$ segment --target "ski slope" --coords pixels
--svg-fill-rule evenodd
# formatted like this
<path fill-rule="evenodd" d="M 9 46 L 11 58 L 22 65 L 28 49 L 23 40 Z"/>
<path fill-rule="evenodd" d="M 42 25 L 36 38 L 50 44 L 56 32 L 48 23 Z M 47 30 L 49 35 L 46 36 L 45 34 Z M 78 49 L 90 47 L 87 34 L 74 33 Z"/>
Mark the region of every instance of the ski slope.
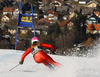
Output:
<path fill-rule="evenodd" d="M 5 49 L 0 49 L 0 77 L 100 77 L 100 44 L 98 44 L 98 45 L 88 51 L 88 54 L 82 57 L 78 57 L 74 55 L 75 56 L 60 56 L 50 55 L 55 61 L 59 62 L 62 66 L 59 68 L 55 68 L 55 70 L 51 70 L 43 65 L 44 64 L 39 64 L 35 63 L 35 62 L 31 54 L 30 54 L 25 58 L 24 63 L 23 65 L 20 65 L 11 71 L 8 71 L 12 68 L 18 64 L 20 60 L 21 56 L 24 52 L 24 51 L 17 50 Z"/>

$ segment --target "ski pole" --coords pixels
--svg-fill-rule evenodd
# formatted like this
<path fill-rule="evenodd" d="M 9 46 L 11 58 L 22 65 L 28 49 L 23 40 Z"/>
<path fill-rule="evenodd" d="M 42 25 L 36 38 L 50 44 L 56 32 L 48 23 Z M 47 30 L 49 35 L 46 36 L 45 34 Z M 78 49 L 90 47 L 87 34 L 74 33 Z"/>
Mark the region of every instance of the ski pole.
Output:
<path fill-rule="evenodd" d="M 21 64 L 17 64 L 17 65 L 10 69 L 9 71 L 13 70 L 15 68 Z"/>

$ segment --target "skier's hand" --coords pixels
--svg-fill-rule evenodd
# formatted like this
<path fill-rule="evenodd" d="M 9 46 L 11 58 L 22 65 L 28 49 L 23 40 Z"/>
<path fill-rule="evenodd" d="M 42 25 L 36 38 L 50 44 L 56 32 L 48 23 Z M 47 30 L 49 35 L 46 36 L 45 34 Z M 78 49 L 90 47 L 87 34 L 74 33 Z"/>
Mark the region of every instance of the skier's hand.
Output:
<path fill-rule="evenodd" d="M 22 66 L 23 62 L 24 61 L 19 61 L 19 65 L 20 63 Z"/>
<path fill-rule="evenodd" d="M 51 52 L 54 54 L 56 54 L 56 50 L 55 50 Z"/>

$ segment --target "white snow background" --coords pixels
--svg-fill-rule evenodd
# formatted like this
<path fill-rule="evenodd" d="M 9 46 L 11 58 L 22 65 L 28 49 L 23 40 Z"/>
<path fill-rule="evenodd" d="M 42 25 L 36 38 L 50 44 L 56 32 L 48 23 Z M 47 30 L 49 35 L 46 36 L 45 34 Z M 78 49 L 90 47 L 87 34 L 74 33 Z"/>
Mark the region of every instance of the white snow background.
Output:
<path fill-rule="evenodd" d="M 37 64 L 34 60 L 32 54 L 31 56 L 31 52 L 25 59 L 23 65 L 20 65 L 11 71 L 8 71 L 12 68 L 18 64 L 22 55 L 25 51 L 16 50 L 6 49 L 0 49 L 0 77 L 100 77 L 100 44 L 99 44 L 96 46 L 93 47 L 95 48 L 88 50 L 88 54 L 82 57 L 74 56 L 76 55 L 72 56 L 66 56 L 52 55 L 48 54 L 56 61 L 59 62 L 62 66 L 58 68 L 57 66 L 54 70 L 52 70 L 47 67 L 46 67 L 42 64 Z M 86 50 L 85 52 L 87 52 Z"/>

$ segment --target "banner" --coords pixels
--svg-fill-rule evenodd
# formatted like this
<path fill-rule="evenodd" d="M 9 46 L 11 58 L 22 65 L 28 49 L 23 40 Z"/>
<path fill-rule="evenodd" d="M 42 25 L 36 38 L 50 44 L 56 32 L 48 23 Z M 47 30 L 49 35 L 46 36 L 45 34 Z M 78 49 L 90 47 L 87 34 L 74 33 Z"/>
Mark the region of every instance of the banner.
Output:
<path fill-rule="evenodd" d="M 21 14 L 21 22 L 33 23 L 32 22 L 32 16 L 22 16 Z"/>

